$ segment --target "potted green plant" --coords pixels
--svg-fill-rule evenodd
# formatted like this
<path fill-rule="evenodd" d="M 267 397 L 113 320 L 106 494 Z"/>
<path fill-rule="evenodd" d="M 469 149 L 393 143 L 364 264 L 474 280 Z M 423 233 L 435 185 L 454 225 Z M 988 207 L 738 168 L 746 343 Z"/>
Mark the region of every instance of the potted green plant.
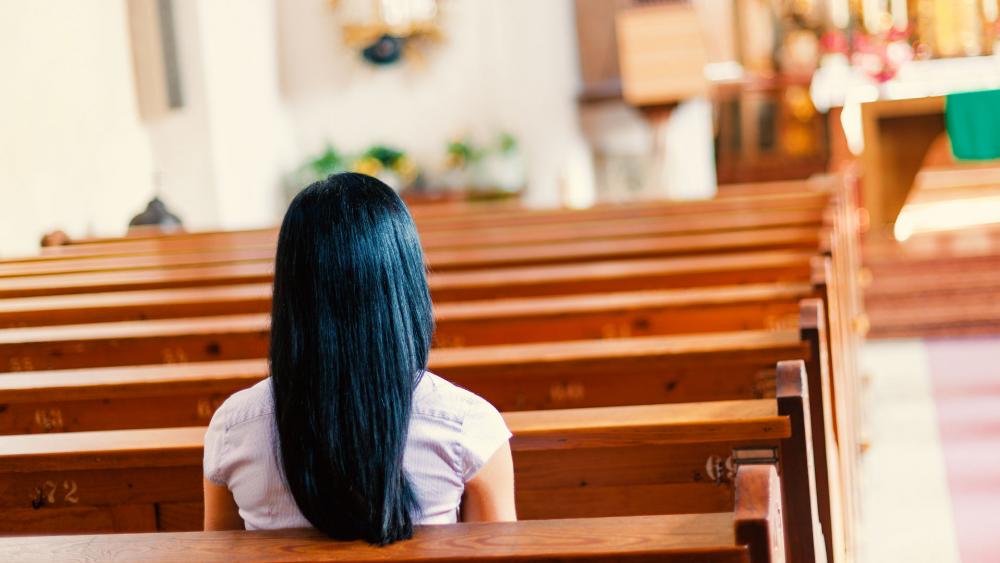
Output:
<path fill-rule="evenodd" d="M 419 170 L 413 160 L 405 153 L 399 150 L 382 145 L 374 145 L 367 150 L 352 162 L 351 169 L 356 172 L 363 173 L 378 178 L 397 192 L 401 192 L 413 186 L 419 176 Z"/>
<path fill-rule="evenodd" d="M 482 155 L 482 151 L 476 147 L 468 137 L 462 137 L 452 140 L 447 144 L 444 171 L 438 181 L 439 187 L 447 192 L 455 193 L 468 191 L 473 187 L 474 179 L 474 168 Z"/>
<path fill-rule="evenodd" d="M 524 161 L 516 138 L 508 132 L 501 132 L 493 144 L 480 160 L 477 167 L 477 177 L 474 183 L 478 191 L 490 193 L 507 194 L 516 194 L 523 190 L 526 182 L 526 173 Z"/>

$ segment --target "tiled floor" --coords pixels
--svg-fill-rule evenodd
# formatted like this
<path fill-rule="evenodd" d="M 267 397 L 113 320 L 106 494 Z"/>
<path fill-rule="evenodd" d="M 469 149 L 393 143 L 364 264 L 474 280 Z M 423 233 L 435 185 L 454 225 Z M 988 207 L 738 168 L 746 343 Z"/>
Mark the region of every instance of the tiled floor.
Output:
<path fill-rule="evenodd" d="M 862 517 L 859 541 L 859 558 L 862 563 L 953 563 L 959 559 L 945 464 L 934 403 L 927 347 L 919 340 L 880 340 L 866 343 L 862 358 L 865 373 L 870 376 L 865 392 L 865 436 L 870 445 L 862 460 Z"/>

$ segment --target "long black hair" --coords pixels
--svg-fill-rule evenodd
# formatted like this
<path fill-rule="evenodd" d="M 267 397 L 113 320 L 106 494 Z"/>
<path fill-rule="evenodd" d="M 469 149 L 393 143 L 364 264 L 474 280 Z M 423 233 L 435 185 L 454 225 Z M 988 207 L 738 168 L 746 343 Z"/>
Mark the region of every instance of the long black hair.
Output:
<path fill-rule="evenodd" d="M 315 527 L 336 539 L 362 539 L 380 545 L 411 537 L 417 508 L 413 490 L 402 465 L 414 388 L 426 367 L 434 326 L 424 261 L 415 225 L 403 201 L 384 183 L 365 175 L 345 173 L 312 184 L 293 200 L 283 220 L 277 245 L 273 293 L 270 362 L 281 467 L 290 490 L 302 514 Z"/>

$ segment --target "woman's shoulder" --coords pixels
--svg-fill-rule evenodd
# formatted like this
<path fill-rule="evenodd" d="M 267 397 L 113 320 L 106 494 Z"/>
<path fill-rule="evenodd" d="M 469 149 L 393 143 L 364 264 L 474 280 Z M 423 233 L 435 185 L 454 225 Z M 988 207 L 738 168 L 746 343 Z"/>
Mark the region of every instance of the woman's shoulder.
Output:
<path fill-rule="evenodd" d="M 238 425 L 268 417 L 274 414 L 273 398 L 270 378 L 267 378 L 248 388 L 237 392 L 226 399 L 218 408 L 212 419 L 212 425 L 227 430 Z"/>
<path fill-rule="evenodd" d="M 450 428 L 448 435 L 460 445 L 455 465 L 464 481 L 471 479 L 486 462 L 511 435 L 502 416 L 492 404 L 472 392 L 462 388 L 434 374 L 427 372 L 419 384 L 414 397 L 413 415 L 436 421 L 433 428 L 441 428 L 441 422 Z M 431 434 L 439 437 L 446 435 L 437 430 Z"/>
<path fill-rule="evenodd" d="M 274 410 L 271 390 L 270 379 L 266 379 L 253 386 L 233 394 L 222 403 L 215 412 L 205 434 L 203 468 L 205 477 L 216 484 L 227 485 L 233 469 L 234 452 L 255 452 L 269 446 L 258 438 L 266 435 L 270 428 Z"/>
<path fill-rule="evenodd" d="M 431 372 L 425 372 L 418 383 L 413 402 L 413 414 L 447 420 L 455 423 L 461 426 L 469 415 L 484 408 L 492 409 L 492 405 L 474 393 L 459 386 Z"/>

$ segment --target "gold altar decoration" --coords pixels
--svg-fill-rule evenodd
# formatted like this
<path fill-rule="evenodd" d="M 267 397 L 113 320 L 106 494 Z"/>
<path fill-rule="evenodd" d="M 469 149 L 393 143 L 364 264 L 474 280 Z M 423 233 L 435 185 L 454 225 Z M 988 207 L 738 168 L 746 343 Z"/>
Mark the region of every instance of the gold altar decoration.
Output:
<path fill-rule="evenodd" d="M 854 30 L 867 35 L 884 35 L 892 30 L 908 33 L 918 59 L 989 55 L 993 53 L 1000 35 L 1000 0 L 825 0 L 827 7 L 827 25 L 829 29 Z"/>

